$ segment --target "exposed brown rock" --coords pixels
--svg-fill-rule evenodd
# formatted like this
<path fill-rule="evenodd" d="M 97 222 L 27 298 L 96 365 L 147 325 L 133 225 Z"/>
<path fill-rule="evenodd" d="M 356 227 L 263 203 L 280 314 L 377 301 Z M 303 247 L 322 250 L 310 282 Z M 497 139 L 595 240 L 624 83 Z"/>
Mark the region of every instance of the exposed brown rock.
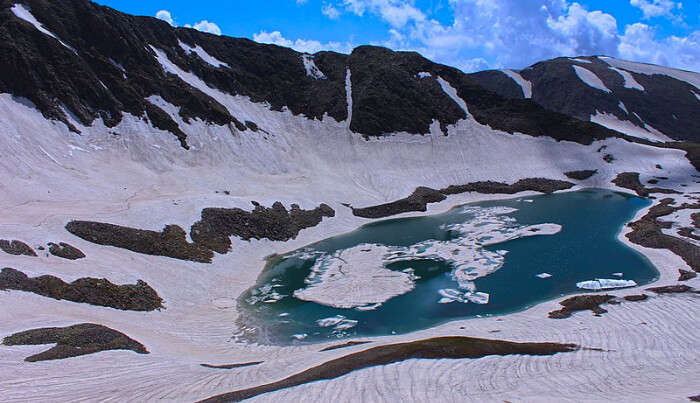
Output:
<path fill-rule="evenodd" d="M 352 208 L 353 215 L 366 218 L 381 218 L 412 211 L 426 211 L 427 204 L 442 201 L 449 195 L 470 192 L 489 194 L 513 194 L 524 191 L 536 191 L 544 193 L 552 193 L 556 191 L 569 189 L 575 185 L 570 182 L 541 178 L 529 178 L 520 180 L 512 184 L 489 181 L 475 182 L 463 185 L 454 185 L 438 190 L 425 187 L 418 187 L 409 197 L 380 205 L 361 208 Z"/>
<path fill-rule="evenodd" d="M 160 232 L 139 229 L 98 222 L 82 221 L 71 221 L 66 226 L 67 231 L 87 241 L 103 245 L 113 246 L 145 254 L 171 257 L 178 259 L 209 263 L 213 257 L 213 252 L 207 248 L 187 241 L 185 231 L 177 225 L 168 225 Z"/>
<path fill-rule="evenodd" d="M 597 173 L 597 169 L 595 170 L 582 170 L 565 172 L 564 175 L 571 179 L 578 180 L 583 180 L 587 179 L 591 177 Z"/>
<path fill-rule="evenodd" d="M 624 297 L 623 298 L 627 301 L 635 302 L 636 301 L 643 301 L 647 299 L 648 299 L 648 295 L 644 294 L 639 294 L 635 295 L 628 295 Z"/>
<path fill-rule="evenodd" d="M 48 275 L 30 278 L 22 272 L 11 268 L 4 268 L 0 273 L 0 290 L 16 290 L 29 292 L 59 300 L 66 300 L 79 303 L 110 307 L 122 310 L 145 311 L 151 311 L 162 307 L 162 300 L 155 291 L 146 282 L 139 280 L 134 284 L 116 285 L 105 279 L 81 278 L 68 284 L 59 278 Z"/>
<path fill-rule="evenodd" d="M 53 255 L 67 259 L 71 260 L 75 260 L 85 258 L 85 254 L 77 248 L 69 244 L 63 242 L 59 242 L 59 244 L 49 243 L 49 252 Z"/>
<path fill-rule="evenodd" d="M 640 174 L 635 172 L 626 172 L 618 174 L 616 178 L 612 180 L 612 183 L 619 187 L 620 187 L 632 190 L 642 197 L 648 197 L 650 193 L 679 194 L 681 193 L 672 189 L 658 188 L 647 188 L 640 182 L 639 177 Z"/>
<path fill-rule="evenodd" d="M 364 208 L 352 208 L 353 215 L 365 218 L 380 218 L 412 211 L 416 211 L 423 212 L 427 210 L 427 204 L 439 202 L 447 198 L 439 191 L 425 187 L 418 187 L 411 195 L 403 199 L 397 200 L 393 202 L 383 204 Z"/>
<path fill-rule="evenodd" d="M 256 361 L 254 362 L 239 363 L 233 364 L 228 364 L 216 365 L 204 363 L 203 363 L 199 365 L 206 368 L 217 369 L 232 369 L 244 367 L 257 365 L 262 363 L 265 361 Z"/>
<path fill-rule="evenodd" d="M 14 255 L 37 256 L 34 250 L 30 246 L 23 242 L 18 240 L 14 240 L 10 241 L 8 240 L 0 239 L 0 249 L 6 253 Z"/>
<path fill-rule="evenodd" d="M 607 312 L 607 310 L 600 307 L 601 304 L 610 303 L 616 296 L 606 294 L 604 295 L 580 295 L 567 298 L 559 303 L 564 307 L 559 310 L 549 312 L 548 317 L 554 319 L 562 319 L 570 317 L 572 313 L 587 310 L 591 310 L 596 316 Z"/>
<path fill-rule="evenodd" d="M 324 363 L 279 381 L 223 394 L 206 399 L 201 402 L 226 402 L 239 401 L 273 391 L 321 380 L 337 378 L 355 370 L 398 362 L 409 359 L 478 358 L 490 355 L 498 355 L 502 356 L 515 354 L 524 355 L 550 355 L 579 350 L 578 346 L 574 344 L 546 343 L 520 343 L 498 340 L 494 340 L 463 337 L 439 337 L 430 339 L 379 346 L 344 356 Z"/>
<path fill-rule="evenodd" d="M 686 285 L 682 285 L 672 285 L 656 287 L 649 288 L 646 290 L 654 292 L 658 294 L 672 294 L 679 293 L 694 292 L 694 289 L 691 287 Z"/>
<path fill-rule="evenodd" d="M 697 277 L 697 273 L 690 271 L 679 269 L 679 276 L 678 281 L 686 281 L 691 279 Z"/>
<path fill-rule="evenodd" d="M 27 357 L 24 361 L 33 362 L 68 358 L 110 350 L 131 350 L 140 354 L 149 354 L 142 344 L 115 330 L 98 324 L 84 323 L 62 328 L 41 328 L 20 332 L 4 338 L 3 344 L 8 346 L 19 345 L 29 345 L 56 344 L 55 346 L 43 352 Z"/>
<path fill-rule="evenodd" d="M 330 351 L 337 349 L 355 346 L 358 345 L 366 344 L 367 343 L 371 343 L 371 341 L 349 341 L 344 343 L 335 345 L 329 346 L 320 350 L 321 352 Z"/>

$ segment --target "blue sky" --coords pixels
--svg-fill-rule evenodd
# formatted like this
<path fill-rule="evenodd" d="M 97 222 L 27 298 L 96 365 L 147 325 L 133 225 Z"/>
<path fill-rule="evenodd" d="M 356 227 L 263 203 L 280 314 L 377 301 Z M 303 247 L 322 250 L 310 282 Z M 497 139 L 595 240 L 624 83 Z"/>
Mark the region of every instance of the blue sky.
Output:
<path fill-rule="evenodd" d="M 157 16 L 179 26 L 191 26 L 204 31 L 282 45 L 309 52 L 328 49 L 347 53 L 355 46 L 366 44 L 382 45 L 398 50 L 415 50 L 436 61 L 470 71 L 492 68 L 522 68 L 540 60 L 560 56 L 603 54 L 631 60 L 654 63 L 700 72 L 700 0 L 583 0 L 576 2 L 561 0 L 309 0 L 225 1 L 201 0 L 196 2 L 181 0 L 99 0 L 100 3 L 131 14 Z"/>

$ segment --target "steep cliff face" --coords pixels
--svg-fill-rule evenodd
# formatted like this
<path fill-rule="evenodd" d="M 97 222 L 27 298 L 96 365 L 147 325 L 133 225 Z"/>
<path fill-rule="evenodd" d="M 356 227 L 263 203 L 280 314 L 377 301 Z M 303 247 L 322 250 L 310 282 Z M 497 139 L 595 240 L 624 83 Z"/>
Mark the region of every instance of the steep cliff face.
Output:
<path fill-rule="evenodd" d="M 566 114 L 581 120 L 592 121 L 631 135 L 658 141 L 676 140 L 700 142 L 700 120 L 696 119 L 700 111 L 700 74 L 657 66 L 629 62 L 608 57 L 580 57 L 576 58 L 559 58 L 538 63 L 519 72 L 490 70 L 473 74 L 469 76 L 488 89 L 508 98 L 519 99 L 529 98 L 548 109 Z"/>

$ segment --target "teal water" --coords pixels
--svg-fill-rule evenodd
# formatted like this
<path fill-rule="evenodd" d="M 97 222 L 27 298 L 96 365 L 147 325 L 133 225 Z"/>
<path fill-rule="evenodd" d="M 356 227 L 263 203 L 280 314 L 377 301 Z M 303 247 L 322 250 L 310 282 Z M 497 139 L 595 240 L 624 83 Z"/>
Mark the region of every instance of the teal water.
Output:
<path fill-rule="evenodd" d="M 521 310 L 545 300 L 576 292 L 586 292 L 575 287 L 577 282 L 599 278 L 616 278 L 613 273 L 623 272 L 624 279 L 633 280 L 642 285 L 657 279 L 658 272 L 646 258 L 618 240 L 616 235 L 638 210 L 651 204 L 646 199 L 600 189 L 588 189 L 575 192 L 475 203 L 458 207 L 444 214 L 413 218 L 386 220 L 366 225 L 352 232 L 315 243 L 304 248 L 313 254 L 290 253 L 273 262 L 260 276 L 256 285 L 241 296 L 239 304 L 243 325 L 256 329 L 256 341 L 280 344 L 295 342 L 294 335 L 304 335 L 305 342 L 355 336 L 374 336 L 404 333 L 430 327 L 455 319 L 500 314 Z M 374 310 L 340 309 L 298 299 L 293 296 L 294 291 L 308 286 L 304 282 L 320 253 L 331 253 L 365 243 L 395 246 L 407 246 L 427 240 L 449 240 L 457 236 L 446 225 L 470 222 L 481 209 L 500 206 L 518 209 L 506 215 L 522 226 L 555 222 L 563 227 L 557 234 L 521 238 L 485 247 L 489 251 L 507 251 L 503 265 L 496 271 L 474 281 L 478 291 L 487 293 L 491 296 L 487 304 L 464 303 L 458 302 L 440 304 L 438 290 L 448 288 L 457 289 L 457 284 L 451 274 L 453 266 L 437 258 L 388 263 L 385 267 L 392 270 L 412 268 L 419 277 L 412 291 L 390 299 Z M 341 330 L 319 326 L 316 320 L 340 315 L 357 322 L 353 328 Z M 261 289 L 269 294 L 271 290 L 279 294 L 279 300 L 263 302 L 258 297 Z M 551 274 L 551 278 L 539 278 L 535 275 L 545 272 Z"/>

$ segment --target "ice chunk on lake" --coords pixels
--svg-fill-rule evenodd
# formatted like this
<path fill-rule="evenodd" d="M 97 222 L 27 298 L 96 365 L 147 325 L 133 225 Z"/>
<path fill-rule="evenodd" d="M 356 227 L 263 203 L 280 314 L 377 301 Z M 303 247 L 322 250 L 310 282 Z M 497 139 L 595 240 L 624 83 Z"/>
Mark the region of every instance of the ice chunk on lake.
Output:
<path fill-rule="evenodd" d="M 307 335 L 309 334 L 303 333 L 299 334 L 293 334 L 291 337 L 297 340 L 302 340 L 309 336 Z"/>
<path fill-rule="evenodd" d="M 544 272 L 546 273 L 541 273 L 536 275 L 536 277 L 543 279 L 552 277 L 552 275 L 548 273 Z"/>
<path fill-rule="evenodd" d="M 488 304 L 490 297 L 491 296 L 487 293 L 481 292 L 477 292 L 473 294 L 471 294 L 466 296 L 466 299 L 470 302 L 478 304 Z"/>
<path fill-rule="evenodd" d="M 576 284 L 578 288 L 597 291 L 601 290 L 619 288 L 633 287 L 637 285 L 636 281 L 631 280 L 613 279 L 595 279 L 597 280 L 592 280 L 580 282 Z"/>
<path fill-rule="evenodd" d="M 337 315 L 335 316 L 317 320 L 316 322 L 318 326 L 323 327 L 329 327 L 337 325 L 342 322 L 345 318 L 345 316 L 341 315 Z"/>
<path fill-rule="evenodd" d="M 356 326 L 358 322 L 357 320 L 345 319 L 344 319 L 333 328 L 336 330 L 346 330 L 352 328 Z"/>
<path fill-rule="evenodd" d="M 613 276 L 619 277 L 623 277 L 624 274 L 621 272 L 615 272 L 617 273 L 612 273 Z"/>
<path fill-rule="evenodd" d="M 445 304 L 454 302 L 455 300 L 451 298 L 443 297 L 444 298 L 439 298 L 441 299 L 437 302 L 440 304 Z"/>

